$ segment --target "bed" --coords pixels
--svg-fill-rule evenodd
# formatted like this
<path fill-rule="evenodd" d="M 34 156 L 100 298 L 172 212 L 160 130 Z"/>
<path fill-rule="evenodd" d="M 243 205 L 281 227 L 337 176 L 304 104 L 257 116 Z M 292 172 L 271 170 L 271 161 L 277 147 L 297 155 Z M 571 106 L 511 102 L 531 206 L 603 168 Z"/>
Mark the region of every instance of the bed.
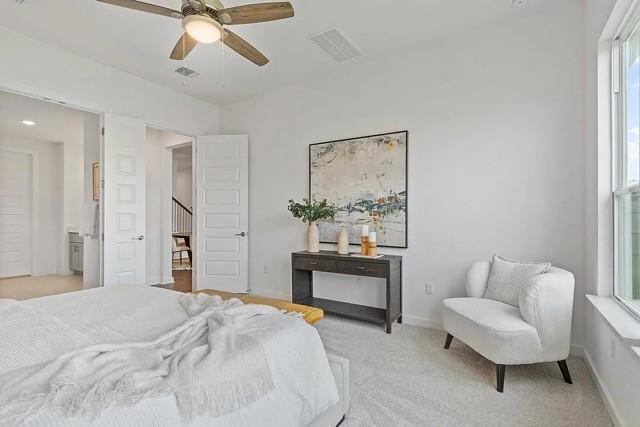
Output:
<path fill-rule="evenodd" d="M 176 399 L 172 394 L 145 398 L 132 405 L 111 406 L 96 417 L 67 417 L 52 409 L 46 408 L 27 418 L 22 424 L 29 427 L 86 426 L 192 426 L 302 426 L 325 427 L 338 425 L 343 419 L 348 407 L 348 361 L 338 356 L 326 354 L 315 329 L 296 316 L 274 315 L 268 326 L 262 326 L 259 316 L 251 318 L 243 333 L 261 343 L 272 379 L 273 388 L 255 401 L 229 413 L 214 417 L 203 415 L 187 421 L 181 416 Z M 46 316 L 50 316 L 71 329 L 82 331 L 84 337 L 90 337 L 90 344 L 113 343 L 129 343 L 152 339 L 178 327 L 190 317 L 179 302 L 183 294 L 160 288 L 137 286 L 119 286 L 88 290 L 23 301 L 24 305 Z M 4 336 L 3 345 L 0 349 L 0 375 L 44 362 L 29 321 L 4 329 L 14 331 Z M 31 340 L 34 351 L 11 352 L 6 343 L 23 343 Z M 73 345 L 56 346 L 57 354 L 74 350 Z"/>

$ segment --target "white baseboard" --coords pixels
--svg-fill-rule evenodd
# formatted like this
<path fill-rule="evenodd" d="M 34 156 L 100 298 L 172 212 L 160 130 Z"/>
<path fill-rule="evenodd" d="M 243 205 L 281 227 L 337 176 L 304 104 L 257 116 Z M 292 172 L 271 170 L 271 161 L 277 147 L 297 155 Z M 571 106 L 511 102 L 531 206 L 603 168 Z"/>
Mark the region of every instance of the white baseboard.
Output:
<path fill-rule="evenodd" d="M 443 325 L 441 321 L 437 321 L 420 317 L 403 314 L 402 317 L 402 323 L 417 326 L 430 329 L 443 330 Z"/>
<path fill-rule="evenodd" d="M 601 378 L 597 371 L 587 350 L 583 346 L 582 350 L 585 363 L 590 374 L 602 399 L 604 402 L 610 417 L 616 427 L 626 427 L 618 416 L 618 412 L 616 408 L 615 404 Z"/>
<path fill-rule="evenodd" d="M 174 278 L 171 276 L 163 278 L 162 283 L 163 284 L 173 284 L 174 282 Z"/>
<path fill-rule="evenodd" d="M 576 344 L 571 344 L 570 347 L 570 355 L 576 356 L 578 357 L 585 358 L 585 350 L 584 346 Z"/>

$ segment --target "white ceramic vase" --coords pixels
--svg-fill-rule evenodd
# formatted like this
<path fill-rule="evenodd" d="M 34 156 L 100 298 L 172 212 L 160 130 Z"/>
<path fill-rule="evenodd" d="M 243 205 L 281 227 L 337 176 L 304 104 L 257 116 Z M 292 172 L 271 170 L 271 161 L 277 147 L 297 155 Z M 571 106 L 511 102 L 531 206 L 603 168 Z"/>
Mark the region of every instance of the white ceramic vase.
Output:
<path fill-rule="evenodd" d="M 319 252 L 319 232 L 317 224 L 315 221 L 309 223 L 308 227 L 307 238 L 307 252 L 314 253 Z"/>
<path fill-rule="evenodd" d="M 338 235 L 337 244 L 338 242 L 338 254 L 342 255 L 346 255 L 349 254 L 349 239 L 347 231 L 344 227 L 341 227 L 340 231 Z"/>

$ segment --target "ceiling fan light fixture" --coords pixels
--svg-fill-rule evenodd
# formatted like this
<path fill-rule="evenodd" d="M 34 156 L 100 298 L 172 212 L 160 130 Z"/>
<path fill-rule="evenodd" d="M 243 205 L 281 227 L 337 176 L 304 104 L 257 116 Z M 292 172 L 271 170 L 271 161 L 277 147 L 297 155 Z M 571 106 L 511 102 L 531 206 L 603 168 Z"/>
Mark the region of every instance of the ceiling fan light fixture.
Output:
<path fill-rule="evenodd" d="M 210 44 L 208 43 L 213 43 L 221 39 L 223 30 L 221 25 L 209 16 L 201 15 L 191 15 L 185 17 L 182 21 L 182 26 L 189 36 L 201 43 Z"/>

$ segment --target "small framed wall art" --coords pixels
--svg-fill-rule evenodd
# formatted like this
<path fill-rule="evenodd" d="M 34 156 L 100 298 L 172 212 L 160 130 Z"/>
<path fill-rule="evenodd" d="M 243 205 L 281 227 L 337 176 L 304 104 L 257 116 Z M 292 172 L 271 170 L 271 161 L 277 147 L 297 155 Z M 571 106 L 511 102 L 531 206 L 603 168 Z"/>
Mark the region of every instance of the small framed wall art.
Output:
<path fill-rule="evenodd" d="M 92 173 L 93 195 L 93 201 L 100 201 L 100 163 L 97 161 L 92 163 Z"/>

